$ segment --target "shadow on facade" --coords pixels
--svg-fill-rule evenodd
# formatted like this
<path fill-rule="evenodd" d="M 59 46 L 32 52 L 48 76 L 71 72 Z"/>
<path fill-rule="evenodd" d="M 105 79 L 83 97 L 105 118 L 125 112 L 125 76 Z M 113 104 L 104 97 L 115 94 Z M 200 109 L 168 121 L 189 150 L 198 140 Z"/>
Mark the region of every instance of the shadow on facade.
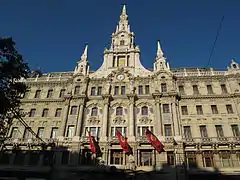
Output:
<path fill-rule="evenodd" d="M 6 179 L 6 177 L 14 179 L 24 180 L 26 179 L 37 178 L 53 180 L 91 180 L 95 179 L 100 180 L 156 180 L 160 179 L 163 180 L 235 180 L 240 179 L 240 175 L 228 175 L 221 173 L 217 168 L 210 171 L 205 170 L 199 167 L 195 164 L 188 165 L 188 168 L 185 163 L 175 166 L 164 164 L 160 167 L 156 167 L 151 171 L 131 170 L 125 169 L 126 170 L 119 169 L 114 166 L 106 166 L 97 157 L 93 157 L 89 149 L 85 148 L 79 152 L 71 152 L 67 150 L 67 147 L 60 146 L 48 149 L 22 150 L 20 146 L 11 151 L 5 150 L 1 152 L 0 161 L 0 180 Z"/>

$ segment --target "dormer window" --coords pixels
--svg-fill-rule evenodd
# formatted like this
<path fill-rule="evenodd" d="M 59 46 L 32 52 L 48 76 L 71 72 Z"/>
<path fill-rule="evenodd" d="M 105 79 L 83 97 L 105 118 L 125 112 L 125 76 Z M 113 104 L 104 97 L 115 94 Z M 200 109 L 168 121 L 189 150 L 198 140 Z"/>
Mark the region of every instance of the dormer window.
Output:
<path fill-rule="evenodd" d="M 122 39 L 120 42 L 120 45 L 124 45 L 125 43 L 124 39 L 123 41 Z"/>

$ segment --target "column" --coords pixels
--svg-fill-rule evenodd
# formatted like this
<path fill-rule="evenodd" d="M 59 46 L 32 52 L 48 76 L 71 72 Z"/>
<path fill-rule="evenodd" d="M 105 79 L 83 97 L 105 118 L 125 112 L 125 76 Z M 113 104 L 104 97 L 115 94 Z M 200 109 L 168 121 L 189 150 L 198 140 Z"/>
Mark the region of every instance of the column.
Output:
<path fill-rule="evenodd" d="M 135 103 L 135 94 L 130 94 L 132 95 L 128 95 L 129 101 L 129 137 L 134 137 L 135 135 L 135 111 L 134 107 Z"/>
<path fill-rule="evenodd" d="M 174 102 L 170 105 L 172 105 L 172 115 L 174 126 L 174 134 L 175 136 L 179 136 L 180 134 L 179 130 L 179 126 L 178 121 L 179 123 L 177 114 L 176 103 Z"/>
<path fill-rule="evenodd" d="M 76 127 L 75 135 L 77 136 L 81 136 L 82 122 L 83 118 L 84 104 L 84 100 L 81 100 L 79 107 L 79 111 L 78 118 L 77 122 Z"/>
<path fill-rule="evenodd" d="M 65 135 L 65 131 L 68 118 L 68 114 L 70 105 L 70 99 L 66 99 L 65 106 L 63 110 L 63 116 L 61 118 L 61 123 L 60 132 L 60 136 L 64 137 Z"/>
<path fill-rule="evenodd" d="M 110 96 L 108 95 L 104 95 L 102 96 L 104 105 L 103 116 L 103 126 L 101 130 L 102 132 L 102 137 L 105 138 L 108 136 L 108 124 L 109 108 L 109 100 Z"/>

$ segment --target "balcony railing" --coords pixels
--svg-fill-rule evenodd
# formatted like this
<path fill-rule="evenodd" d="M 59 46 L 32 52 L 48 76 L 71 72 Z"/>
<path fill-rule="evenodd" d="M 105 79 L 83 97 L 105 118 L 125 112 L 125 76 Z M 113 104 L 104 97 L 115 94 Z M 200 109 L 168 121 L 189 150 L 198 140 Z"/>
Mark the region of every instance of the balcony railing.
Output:
<path fill-rule="evenodd" d="M 203 137 L 191 138 L 192 137 L 185 138 L 184 136 L 183 141 L 183 142 L 194 143 L 221 143 L 236 142 L 240 142 L 240 137 Z"/>

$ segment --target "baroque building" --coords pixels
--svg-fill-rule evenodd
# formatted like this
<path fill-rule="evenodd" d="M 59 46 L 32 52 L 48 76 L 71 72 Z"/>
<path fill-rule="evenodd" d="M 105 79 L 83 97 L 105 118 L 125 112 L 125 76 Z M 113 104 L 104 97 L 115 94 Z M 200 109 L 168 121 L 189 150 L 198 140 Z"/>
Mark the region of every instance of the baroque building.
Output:
<path fill-rule="evenodd" d="M 104 50 L 104 60 L 100 68 L 95 71 L 90 71 L 88 56 L 88 45 L 85 49 L 73 72 L 56 72 L 44 74 L 35 74 L 30 78 L 21 80 L 30 88 L 22 100 L 22 111 L 29 113 L 23 118 L 29 127 L 45 142 L 54 142 L 59 148 L 54 151 L 54 167 L 79 167 L 90 162 L 91 157 L 85 158 L 90 151 L 89 147 L 88 130 L 97 140 L 102 154 L 97 159 L 103 164 L 123 169 L 129 169 L 149 171 L 154 170 L 159 170 L 166 165 L 175 168 L 180 178 L 183 173 L 182 167 L 190 172 L 197 167 L 202 170 L 213 171 L 217 169 L 223 173 L 236 173 L 240 168 L 240 135 L 239 131 L 240 117 L 240 65 L 233 60 L 226 71 L 218 71 L 212 68 L 181 68 L 177 69 L 171 68 L 165 57 L 159 42 L 157 44 L 157 50 L 152 71 L 144 68 L 140 60 L 140 49 L 134 42 L 135 33 L 131 32 L 125 5 L 123 6 L 119 23 L 112 34 L 110 48 Z M 44 167 L 49 165 L 45 160 L 46 153 L 26 153 L 28 149 L 36 150 L 41 141 L 33 136 L 19 121 L 15 120 L 9 132 L 9 137 L 6 141 L 1 163 L 13 167 L 28 165 L 25 170 L 23 166 L 21 171 L 28 171 L 30 165 L 34 165 L 33 171 L 44 171 Z M 159 154 L 149 143 L 145 134 L 146 129 L 151 130 L 164 145 L 164 152 Z M 133 151 L 133 155 L 126 155 L 119 144 L 116 134 L 116 130 L 120 131 L 127 139 Z M 21 154 L 11 148 L 21 148 Z"/>

